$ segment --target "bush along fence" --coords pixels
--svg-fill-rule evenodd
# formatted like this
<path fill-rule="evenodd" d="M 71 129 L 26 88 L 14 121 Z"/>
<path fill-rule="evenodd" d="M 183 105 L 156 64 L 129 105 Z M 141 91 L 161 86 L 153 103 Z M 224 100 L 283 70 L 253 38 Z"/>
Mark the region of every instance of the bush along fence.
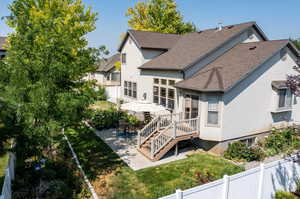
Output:
<path fill-rule="evenodd" d="M 9 153 L 9 161 L 8 166 L 5 171 L 5 175 L 4 182 L 2 188 L 2 192 L 0 196 L 0 199 L 11 199 L 12 197 L 12 191 L 11 186 L 13 179 L 14 181 L 15 175 L 15 166 L 16 158 L 14 154 L 13 153 Z"/>
<path fill-rule="evenodd" d="M 293 155 L 280 160 L 265 164 L 261 164 L 260 167 L 255 168 L 230 176 L 225 175 L 222 179 L 203 185 L 189 189 L 184 191 L 178 190 L 173 194 L 160 198 L 163 199 L 192 199 L 207 198 L 230 199 L 273 199 L 277 191 L 283 191 L 294 192 L 297 188 L 297 183 L 299 183 L 300 177 L 300 155 Z"/>

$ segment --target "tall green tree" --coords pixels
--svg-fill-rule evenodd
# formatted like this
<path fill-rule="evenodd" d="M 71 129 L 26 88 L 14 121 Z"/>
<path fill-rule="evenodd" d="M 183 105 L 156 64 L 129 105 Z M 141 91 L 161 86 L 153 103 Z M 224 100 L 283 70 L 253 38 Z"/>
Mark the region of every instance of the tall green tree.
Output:
<path fill-rule="evenodd" d="M 95 64 L 101 51 L 105 51 L 104 47 L 97 49 L 87 47 L 86 34 L 95 29 L 96 13 L 93 13 L 90 8 L 85 8 L 81 0 L 13 0 L 9 7 L 11 14 L 7 19 L 7 23 L 14 31 L 9 36 L 7 54 L 6 58 L 2 61 L 2 65 L 0 70 L 1 92 L 1 97 L 4 102 L 15 108 L 17 119 L 24 127 L 22 134 L 17 137 L 19 147 L 26 151 L 26 156 L 34 155 L 39 156 L 50 146 L 54 135 L 60 132 L 62 128 L 67 128 L 76 124 L 84 119 L 90 105 L 93 101 L 95 93 L 92 88 L 92 83 L 83 79 L 90 72 L 95 71 Z"/>
<path fill-rule="evenodd" d="M 171 33 L 182 34 L 196 31 L 195 25 L 189 22 L 184 22 L 181 13 L 177 9 L 176 3 L 172 0 L 149 0 L 146 2 L 138 2 L 134 7 L 127 10 L 126 16 L 131 17 L 128 21 L 128 25 L 135 30 L 147 31 L 151 31 L 165 33 Z"/>
<path fill-rule="evenodd" d="M 299 50 L 300 50 L 300 39 L 296 39 L 298 40 L 292 40 L 292 41 Z"/>

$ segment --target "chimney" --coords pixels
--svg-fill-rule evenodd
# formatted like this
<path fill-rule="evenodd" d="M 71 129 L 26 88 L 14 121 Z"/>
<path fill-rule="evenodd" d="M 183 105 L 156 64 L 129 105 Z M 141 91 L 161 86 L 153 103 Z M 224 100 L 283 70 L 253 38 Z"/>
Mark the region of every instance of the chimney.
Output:
<path fill-rule="evenodd" d="M 221 20 L 219 23 L 218 21 L 217 31 L 221 31 L 222 29 L 223 22 Z"/>

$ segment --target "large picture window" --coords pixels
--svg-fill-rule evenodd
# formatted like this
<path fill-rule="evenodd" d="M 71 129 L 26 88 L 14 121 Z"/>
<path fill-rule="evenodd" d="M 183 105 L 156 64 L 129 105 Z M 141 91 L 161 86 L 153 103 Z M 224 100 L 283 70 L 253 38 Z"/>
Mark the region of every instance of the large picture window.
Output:
<path fill-rule="evenodd" d="M 175 82 L 174 80 L 161 79 L 155 78 L 153 80 L 154 85 L 153 88 L 153 102 L 157 104 L 159 104 L 169 109 L 174 109 L 175 105 L 175 90 L 172 86 L 176 83 Z"/>
<path fill-rule="evenodd" d="M 137 98 L 137 83 L 128 81 L 124 81 L 124 96 L 135 98 Z"/>

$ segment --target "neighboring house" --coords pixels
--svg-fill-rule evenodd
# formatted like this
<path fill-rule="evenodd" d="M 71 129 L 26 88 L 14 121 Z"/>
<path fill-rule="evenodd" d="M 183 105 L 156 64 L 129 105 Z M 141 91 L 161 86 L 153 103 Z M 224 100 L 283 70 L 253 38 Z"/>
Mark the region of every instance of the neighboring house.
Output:
<path fill-rule="evenodd" d="M 0 58 L 4 58 L 6 53 L 6 50 L 4 46 L 6 44 L 7 38 L 8 37 L 0 37 Z"/>
<path fill-rule="evenodd" d="M 289 40 L 269 40 L 260 28 L 254 21 L 245 23 L 205 30 L 198 32 L 181 35 L 129 30 L 119 48 L 121 56 L 121 77 L 122 97 L 123 101 L 146 100 L 162 105 L 171 110 L 179 119 L 170 119 L 166 126 L 162 126 L 162 122 L 153 121 L 149 126 L 158 125 L 156 129 L 146 131 L 147 126 L 139 133 L 139 147 L 144 154 L 154 160 L 161 158 L 169 149 L 181 140 L 199 137 L 203 148 L 218 153 L 223 151 L 229 142 L 240 139 L 250 144 L 254 141 L 255 137 L 259 136 L 269 131 L 274 127 L 281 127 L 289 125 L 294 121 L 300 121 L 300 98 L 291 94 L 285 83 L 287 74 L 296 74 L 293 68 L 299 58 L 299 52 Z M 183 138 L 178 137 L 178 132 L 185 132 L 187 136 Z"/>
<path fill-rule="evenodd" d="M 115 66 L 116 66 L 116 63 L 120 61 L 120 54 L 116 54 L 106 59 L 101 59 L 98 64 L 97 67 L 97 71 L 91 74 L 90 74 L 89 78 L 97 80 L 97 84 L 100 86 L 120 86 L 120 75 L 121 77 L 120 71 L 117 70 Z"/>

